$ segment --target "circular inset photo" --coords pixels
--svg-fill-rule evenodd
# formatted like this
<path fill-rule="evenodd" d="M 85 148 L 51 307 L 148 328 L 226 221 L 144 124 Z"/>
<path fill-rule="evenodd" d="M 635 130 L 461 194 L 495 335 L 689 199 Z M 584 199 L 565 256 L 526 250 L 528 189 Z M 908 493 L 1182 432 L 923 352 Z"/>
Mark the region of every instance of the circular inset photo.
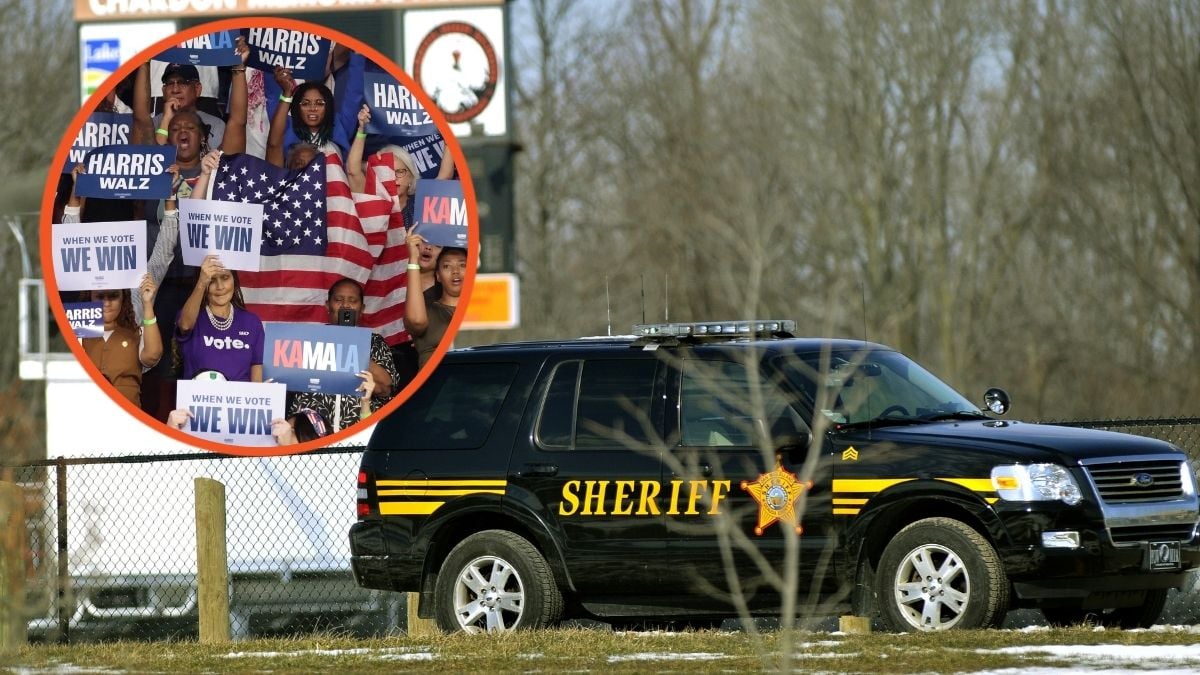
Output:
<path fill-rule="evenodd" d="M 398 65 L 352 37 L 314 24 L 272 17 L 230 19 L 197 26 L 158 43 L 121 66 L 86 102 L 63 136 L 43 195 L 41 253 L 52 310 L 76 357 L 99 386 L 128 413 L 186 445 L 229 454 L 272 455 L 307 451 L 346 439 L 363 421 L 390 411 L 416 390 L 450 345 L 471 292 L 478 238 L 474 194 L 462 152 L 440 110 Z"/>

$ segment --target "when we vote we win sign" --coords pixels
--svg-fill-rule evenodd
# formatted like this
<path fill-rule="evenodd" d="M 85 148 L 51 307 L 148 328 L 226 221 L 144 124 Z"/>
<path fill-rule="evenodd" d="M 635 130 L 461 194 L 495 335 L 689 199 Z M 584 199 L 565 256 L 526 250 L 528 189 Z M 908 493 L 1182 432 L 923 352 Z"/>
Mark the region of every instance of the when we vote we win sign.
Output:
<path fill-rule="evenodd" d="M 52 241 L 55 281 L 59 290 L 132 289 L 138 287 L 145 272 L 148 255 L 147 247 L 146 220 L 60 224 L 52 225 Z"/>

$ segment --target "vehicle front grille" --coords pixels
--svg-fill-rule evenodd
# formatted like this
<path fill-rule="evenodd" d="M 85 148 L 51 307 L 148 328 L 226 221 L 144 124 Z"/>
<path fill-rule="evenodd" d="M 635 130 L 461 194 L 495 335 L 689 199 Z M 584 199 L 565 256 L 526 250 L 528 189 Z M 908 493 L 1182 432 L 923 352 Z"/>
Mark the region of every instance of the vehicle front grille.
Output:
<path fill-rule="evenodd" d="M 1114 527 L 1110 528 L 1110 534 L 1114 544 L 1142 542 L 1173 541 L 1189 542 L 1193 538 L 1194 530 L 1194 525 L 1186 524 L 1173 524 L 1169 525 Z"/>
<path fill-rule="evenodd" d="M 142 587 L 135 587 L 116 586 L 93 590 L 91 594 L 91 600 L 94 606 L 101 609 L 137 608 L 147 606 L 148 588 Z"/>
<path fill-rule="evenodd" d="M 1181 478 L 1181 463 L 1176 460 L 1147 460 L 1143 461 L 1131 461 L 1108 464 L 1092 464 L 1086 468 L 1102 500 L 1110 504 L 1149 502 L 1179 498 L 1184 494 Z"/>

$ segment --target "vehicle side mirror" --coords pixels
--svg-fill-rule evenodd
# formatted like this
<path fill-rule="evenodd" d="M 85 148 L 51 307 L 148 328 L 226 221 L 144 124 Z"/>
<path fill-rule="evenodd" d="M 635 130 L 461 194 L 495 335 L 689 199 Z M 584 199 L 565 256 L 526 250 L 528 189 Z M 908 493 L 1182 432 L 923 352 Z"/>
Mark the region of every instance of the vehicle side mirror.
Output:
<path fill-rule="evenodd" d="M 983 398 L 986 409 L 997 415 L 1002 415 L 1006 414 L 1010 407 L 1010 397 L 1003 389 L 997 388 L 990 388 L 984 392 Z"/>

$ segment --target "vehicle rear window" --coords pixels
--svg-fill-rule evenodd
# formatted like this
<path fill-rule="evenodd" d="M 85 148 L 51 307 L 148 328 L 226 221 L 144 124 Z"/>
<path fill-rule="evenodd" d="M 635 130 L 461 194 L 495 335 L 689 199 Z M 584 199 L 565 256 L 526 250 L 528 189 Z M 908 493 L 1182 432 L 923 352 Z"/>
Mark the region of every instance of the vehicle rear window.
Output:
<path fill-rule="evenodd" d="M 442 364 L 418 391 L 394 413 L 381 422 L 372 439 L 372 448 L 381 450 L 474 449 L 482 446 L 489 435 L 518 370 L 517 363 L 472 363 L 468 364 Z M 387 443 L 375 443 L 375 436 L 386 434 Z"/>

